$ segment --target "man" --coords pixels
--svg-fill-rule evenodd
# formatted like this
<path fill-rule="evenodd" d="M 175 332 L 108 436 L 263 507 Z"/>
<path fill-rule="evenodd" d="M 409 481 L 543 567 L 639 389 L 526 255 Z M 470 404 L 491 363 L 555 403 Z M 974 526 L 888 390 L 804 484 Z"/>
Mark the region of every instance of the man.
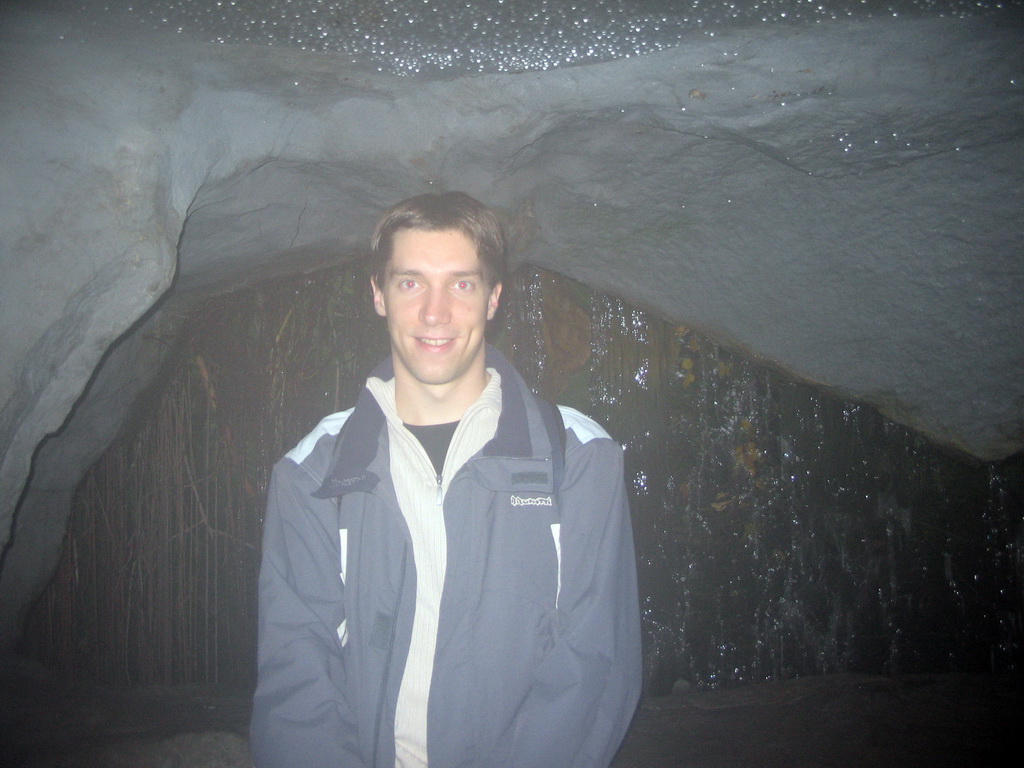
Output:
<path fill-rule="evenodd" d="M 555 409 L 535 397 L 509 363 L 484 341 L 485 327 L 499 305 L 506 246 L 495 214 L 467 195 L 453 192 L 412 197 L 385 213 L 372 239 L 374 308 L 387 322 L 392 356 L 372 374 L 353 409 L 327 418 L 276 465 L 269 495 L 260 583 L 259 681 L 254 700 L 252 747 L 257 768 L 392 768 L 599 768 L 609 764 L 632 717 L 640 689 L 640 632 L 634 556 L 620 449 L 597 424 L 572 409 Z"/>

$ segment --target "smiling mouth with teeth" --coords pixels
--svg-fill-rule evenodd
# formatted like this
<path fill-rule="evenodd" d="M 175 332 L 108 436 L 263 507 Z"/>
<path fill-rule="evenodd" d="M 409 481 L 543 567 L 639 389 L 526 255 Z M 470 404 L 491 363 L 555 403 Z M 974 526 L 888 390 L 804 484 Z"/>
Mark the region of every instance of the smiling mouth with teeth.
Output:
<path fill-rule="evenodd" d="M 447 339 L 433 339 L 423 338 L 419 340 L 427 345 L 434 346 L 441 346 L 448 343 L 451 340 Z"/>

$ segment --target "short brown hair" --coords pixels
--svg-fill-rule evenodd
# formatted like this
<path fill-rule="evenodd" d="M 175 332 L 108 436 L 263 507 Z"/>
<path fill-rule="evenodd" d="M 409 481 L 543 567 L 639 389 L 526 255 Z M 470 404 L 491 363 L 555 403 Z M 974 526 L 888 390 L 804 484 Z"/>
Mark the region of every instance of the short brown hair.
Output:
<path fill-rule="evenodd" d="M 450 191 L 442 193 L 425 193 L 401 201 L 386 212 L 378 222 L 371 241 L 371 272 L 379 286 L 385 283 L 387 265 L 392 255 L 393 241 L 395 233 L 405 230 L 440 231 L 456 230 L 465 235 L 475 246 L 487 285 L 492 286 L 504 280 L 507 256 L 506 240 L 496 213 L 464 192 Z"/>

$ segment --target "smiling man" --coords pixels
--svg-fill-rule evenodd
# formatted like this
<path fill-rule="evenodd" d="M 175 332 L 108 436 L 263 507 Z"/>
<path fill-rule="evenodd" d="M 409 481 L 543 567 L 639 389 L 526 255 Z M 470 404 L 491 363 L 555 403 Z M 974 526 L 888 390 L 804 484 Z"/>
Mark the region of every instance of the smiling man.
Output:
<path fill-rule="evenodd" d="M 403 229 L 393 234 L 390 257 L 382 271 L 371 278 L 376 312 L 386 318 L 393 355 L 397 409 L 405 421 L 415 424 L 432 424 L 438 420 L 457 421 L 483 390 L 489 377 L 486 371 L 484 341 L 487 321 L 494 317 L 501 290 L 501 283 L 487 277 L 473 241 L 459 230 L 426 231 L 415 229 Z"/>
<path fill-rule="evenodd" d="M 259 680 L 254 700 L 251 742 L 257 768 L 334 766 L 340 768 L 600 768 L 609 764 L 633 715 L 640 689 L 640 632 L 634 556 L 620 449 L 596 423 L 571 408 L 555 408 L 535 396 L 505 358 L 485 343 L 485 331 L 499 304 L 506 256 L 504 238 L 495 213 L 461 192 L 410 197 L 383 215 L 372 240 L 374 308 L 387 322 L 392 355 L 371 374 L 354 408 L 328 417 L 275 466 L 269 497 L 260 583 Z"/>

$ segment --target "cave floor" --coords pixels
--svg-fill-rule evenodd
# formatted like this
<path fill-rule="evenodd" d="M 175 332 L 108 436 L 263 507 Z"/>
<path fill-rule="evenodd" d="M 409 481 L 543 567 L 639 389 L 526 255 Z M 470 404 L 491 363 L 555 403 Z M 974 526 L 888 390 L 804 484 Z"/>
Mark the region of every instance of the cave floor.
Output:
<path fill-rule="evenodd" d="M 807 768 L 986 766 L 1019 765 L 1024 695 L 1020 680 L 994 676 L 920 675 L 895 678 L 854 675 L 833 675 L 774 683 L 759 683 L 644 700 L 612 768 L 684 767 Z M 201 686 L 120 690 L 68 684 L 35 670 L 0 668 L 0 766 L 32 768 L 215 768 L 250 766 L 246 732 L 249 709 L 249 694 Z"/>

